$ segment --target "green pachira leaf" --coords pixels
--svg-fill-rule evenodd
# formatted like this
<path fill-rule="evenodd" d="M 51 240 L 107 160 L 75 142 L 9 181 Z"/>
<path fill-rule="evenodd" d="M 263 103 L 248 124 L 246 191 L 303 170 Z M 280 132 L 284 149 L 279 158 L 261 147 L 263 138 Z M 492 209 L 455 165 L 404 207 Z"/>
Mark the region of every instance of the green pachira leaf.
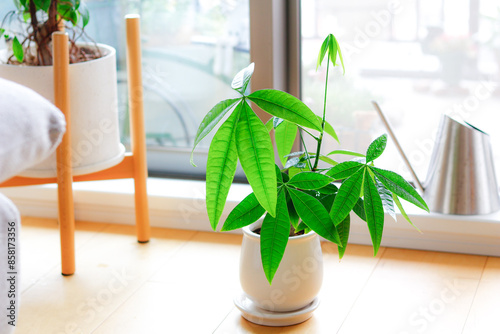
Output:
<path fill-rule="evenodd" d="M 255 66 L 254 67 L 254 63 L 251 63 L 251 64 L 239 72 L 234 78 L 231 84 L 231 88 L 232 88 L 244 96 L 246 91 L 252 75 L 253 75 Z"/>
<path fill-rule="evenodd" d="M 296 211 L 292 201 L 291 202 L 291 198 L 287 204 L 289 217 L 291 225 L 293 226 L 295 230 L 297 230 L 299 225 L 299 221 L 300 219 Z"/>
<path fill-rule="evenodd" d="M 292 175 L 290 172 L 290 169 L 295 167 L 296 168 L 300 169 L 304 169 L 307 167 L 306 163 L 300 161 L 302 160 L 298 157 L 293 157 L 287 161 L 284 167 L 284 168 L 289 170 L 289 176 L 292 176 L 296 174 L 296 173 Z"/>
<path fill-rule="evenodd" d="M 287 183 L 288 182 L 290 178 L 289 175 L 284 172 L 282 172 L 281 175 L 283 182 L 283 183 Z"/>
<path fill-rule="evenodd" d="M 383 207 L 385 212 L 391 216 L 394 220 L 395 221 L 397 221 L 396 213 L 394 205 L 393 195 L 376 177 L 372 175 L 375 181 L 377 189 L 378 192 L 382 201 Z"/>
<path fill-rule="evenodd" d="M 418 232 L 422 233 L 420 229 L 415 225 L 413 223 L 410 219 L 403 207 L 397 196 L 394 194 L 392 194 L 394 202 L 397 206 L 401 213 L 408 223 L 414 227 Z"/>
<path fill-rule="evenodd" d="M 341 244 L 337 229 L 331 220 L 329 214 L 321 203 L 312 196 L 298 190 L 287 188 L 295 208 L 300 218 L 305 224 L 319 235 L 341 246 Z"/>
<path fill-rule="evenodd" d="M 367 150 L 366 157 L 366 163 L 368 163 L 374 160 L 380 156 L 383 152 L 385 149 L 387 142 L 387 136 L 388 135 L 384 134 L 373 141 L 369 146 Z"/>
<path fill-rule="evenodd" d="M 278 186 L 282 184 L 283 184 L 283 174 L 278 166 L 275 163 L 275 169 L 277 182 Z"/>
<path fill-rule="evenodd" d="M 329 213 L 333 205 L 334 200 L 336 196 L 336 194 L 325 194 L 327 195 L 321 194 L 321 196 L 317 198 L 324 207 Z"/>
<path fill-rule="evenodd" d="M 331 136 L 337 143 L 341 143 L 340 142 L 336 133 L 332 125 L 325 120 L 325 132 Z M 320 119 L 321 121 L 321 117 L 318 116 Z"/>
<path fill-rule="evenodd" d="M 228 216 L 221 230 L 222 231 L 229 231 L 244 227 L 253 223 L 263 216 L 265 209 L 261 206 L 256 197 L 254 193 L 251 193 L 236 206 L 231 212 Z"/>
<path fill-rule="evenodd" d="M 290 221 L 286 199 L 286 195 L 284 191 L 280 191 L 278 198 L 275 218 L 268 214 L 265 217 L 261 228 L 260 237 L 260 242 L 261 258 L 264 272 L 270 285 L 277 270 L 284 254 L 290 232 Z"/>
<path fill-rule="evenodd" d="M 299 226 L 295 230 L 296 232 L 303 231 L 304 231 L 305 235 L 306 234 L 313 230 L 309 228 L 304 222 L 300 222 Z"/>
<path fill-rule="evenodd" d="M 370 167 L 370 168 L 379 180 L 386 188 L 399 197 L 415 205 L 428 212 L 429 212 L 429 208 L 425 202 L 415 189 L 401 176 L 394 172 L 374 167 Z"/>
<path fill-rule="evenodd" d="M 301 101 L 295 97 L 285 92 L 269 89 L 265 89 L 256 91 L 249 95 L 248 98 L 266 112 L 272 115 L 304 127 L 313 129 L 318 131 L 322 131 L 321 123 L 317 118 L 317 116 Z"/>
<path fill-rule="evenodd" d="M 360 153 L 347 150 L 334 150 L 327 154 L 328 155 L 333 155 L 337 154 L 344 155 L 348 155 L 358 157 L 365 157 L 365 155 Z"/>
<path fill-rule="evenodd" d="M 326 174 L 328 176 L 335 180 L 340 180 L 345 179 L 349 177 L 358 171 L 365 166 L 364 164 L 354 161 L 347 161 L 336 165 L 329 170 Z"/>
<path fill-rule="evenodd" d="M 241 165 L 256 196 L 261 205 L 274 217 L 276 212 L 277 190 L 276 184 L 277 184 L 274 159 L 274 153 L 272 143 L 266 127 L 253 111 L 247 103 L 243 101 L 236 132 L 236 144 Z"/>
<path fill-rule="evenodd" d="M 336 59 L 338 54 L 343 70 L 344 75 L 345 73 L 345 69 L 342 55 L 339 44 L 337 40 L 333 34 L 329 34 L 325 39 L 320 49 L 317 62 L 317 69 L 320 67 L 326 54 L 328 53 L 328 59 L 332 62 L 333 66 L 337 66 Z"/>
<path fill-rule="evenodd" d="M 330 35 L 328 35 L 323 42 L 319 53 L 317 62 L 317 66 L 316 70 L 320 67 L 327 52 L 328 52 L 329 48 Z"/>
<path fill-rule="evenodd" d="M 322 194 L 336 194 L 338 191 L 338 187 L 335 185 L 331 183 L 326 186 L 318 189 L 317 190 L 318 192 Z"/>
<path fill-rule="evenodd" d="M 293 176 L 288 183 L 289 186 L 293 186 L 300 189 L 309 190 L 314 190 L 322 188 L 330 184 L 333 180 L 333 179 L 325 175 L 313 172 L 303 172 Z"/>
<path fill-rule="evenodd" d="M 303 151 L 295 151 L 297 152 L 293 152 L 285 156 L 288 157 L 296 157 L 304 155 L 307 152 Z"/>
<path fill-rule="evenodd" d="M 338 165 L 339 163 L 328 157 L 323 155 L 320 155 L 319 159 L 322 161 L 327 163 L 333 166 Z"/>
<path fill-rule="evenodd" d="M 229 190 L 235 175 L 238 158 L 238 154 L 236 144 L 236 132 L 239 116 L 242 108 L 241 105 L 235 111 L 222 125 L 215 135 L 210 146 L 207 163 L 206 190 L 206 203 L 208 216 L 213 230 L 216 230 L 221 215 L 223 211 Z"/>
<path fill-rule="evenodd" d="M 284 121 L 279 124 L 279 126 L 275 127 L 275 139 L 279 157 L 282 164 L 285 165 L 287 161 L 287 156 L 291 151 L 295 142 L 296 137 L 298 132 L 298 128 L 296 124 L 286 121 Z"/>
<path fill-rule="evenodd" d="M 345 219 L 339 224 L 338 223 L 337 228 L 342 245 L 338 245 L 339 258 L 342 259 L 345 253 L 347 246 L 349 237 L 350 229 L 350 215 L 347 215 Z"/>
<path fill-rule="evenodd" d="M 345 74 L 345 68 L 343 60 L 343 58 L 340 46 L 337 41 L 337 50 L 338 54 L 343 70 L 343 74 Z M 335 36 L 332 38 L 334 38 L 336 42 L 336 40 Z"/>
<path fill-rule="evenodd" d="M 364 182 L 363 193 L 365 214 L 374 250 L 374 256 L 377 254 L 382 238 L 384 222 L 384 213 L 382 201 L 379 194 L 376 186 L 368 170 L 364 175 Z"/>
<path fill-rule="evenodd" d="M 265 123 L 266 129 L 269 131 L 267 132 L 271 132 L 274 128 L 273 124 L 274 122 L 274 117 L 272 117 Z"/>
<path fill-rule="evenodd" d="M 193 154 L 196 147 L 203 138 L 209 133 L 213 130 L 218 123 L 225 115 L 229 111 L 242 99 L 237 98 L 235 99 L 228 99 L 220 102 L 211 109 L 206 115 L 200 125 L 197 131 L 195 138 L 190 160 L 191 164 L 195 166 L 193 159 Z"/>
<path fill-rule="evenodd" d="M 364 202 L 362 198 L 358 198 L 357 202 L 356 203 L 353 208 L 353 212 L 361 219 L 366 222 L 366 216 L 364 208 Z"/>
<path fill-rule="evenodd" d="M 360 196 L 363 185 L 363 180 L 365 171 L 365 167 L 357 171 L 343 182 L 337 194 L 331 210 L 330 215 L 334 224 L 337 225 L 343 221 L 356 204 L 357 200 Z"/>

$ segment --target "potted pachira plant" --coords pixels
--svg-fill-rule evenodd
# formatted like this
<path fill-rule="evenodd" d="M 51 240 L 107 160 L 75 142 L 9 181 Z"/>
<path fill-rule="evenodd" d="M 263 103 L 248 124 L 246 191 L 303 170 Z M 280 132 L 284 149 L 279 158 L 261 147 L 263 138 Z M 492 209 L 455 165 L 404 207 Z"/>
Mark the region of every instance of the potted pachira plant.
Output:
<path fill-rule="evenodd" d="M 274 325 L 291 324 L 306 320 L 310 315 L 302 310 L 316 306 L 314 302 L 322 281 L 322 261 L 318 235 L 336 244 L 342 259 L 348 243 L 351 211 L 367 222 L 375 256 L 381 244 L 385 213 L 395 216 L 395 206 L 411 224 L 399 200 L 403 199 L 427 211 L 426 203 L 412 186 L 397 173 L 375 167 L 374 162 L 385 150 L 387 135 L 380 136 L 371 143 L 364 154 L 338 150 L 325 154 L 321 150 L 324 137 L 331 136 L 338 141 L 335 131 L 325 118 L 330 64 L 336 67 L 338 58 L 344 68 L 340 49 L 336 38 L 330 34 L 323 42 L 318 57 L 317 68 L 327 59 L 324 103 L 321 117 L 317 116 L 301 101 L 288 93 L 271 89 L 258 90 L 248 95 L 247 90 L 254 68 L 252 64 L 238 73 L 231 85 L 242 96 L 220 102 L 206 115 L 199 128 L 195 141 L 195 146 L 229 113 L 212 140 L 208 155 L 206 185 L 206 201 L 208 216 L 213 230 L 217 228 L 239 160 L 253 192 L 240 202 L 227 217 L 222 227 L 222 232 L 242 228 L 244 232 L 240 269 L 241 285 L 249 302 L 234 300 L 247 319 L 260 323 Z M 265 125 L 255 114 L 249 101 L 273 116 Z M 274 133 L 278 154 L 284 168 L 280 169 L 275 163 L 270 133 Z M 310 135 L 318 143 L 312 151 L 307 149 L 302 136 Z M 339 163 L 331 158 L 336 154 L 354 155 L 354 160 Z M 300 136 L 303 151 L 291 152 L 296 136 Z M 338 187 L 333 181 L 343 181 Z M 268 317 L 269 312 L 280 312 Z"/>
<path fill-rule="evenodd" d="M 13 0 L 15 9 L 7 13 L 1 22 L 0 29 L 0 37 L 5 40 L 6 49 L 0 50 L 0 77 L 19 83 L 36 91 L 49 100 L 54 101 L 53 79 L 52 38 L 53 33 L 63 30 L 68 33 L 70 66 L 69 70 L 71 114 L 72 124 L 78 124 L 71 131 L 72 145 L 73 169 L 74 175 L 85 174 L 110 167 L 120 162 L 123 158 L 125 150 L 119 139 L 118 112 L 116 74 L 116 51 L 110 46 L 90 42 L 84 43 L 76 40 L 85 35 L 84 30 L 91 18 L 83 0 Z M 21 175 L 32 177 L 49 177 L 57 175 L 55 154 L 47 160 L 26 171 Z"/>

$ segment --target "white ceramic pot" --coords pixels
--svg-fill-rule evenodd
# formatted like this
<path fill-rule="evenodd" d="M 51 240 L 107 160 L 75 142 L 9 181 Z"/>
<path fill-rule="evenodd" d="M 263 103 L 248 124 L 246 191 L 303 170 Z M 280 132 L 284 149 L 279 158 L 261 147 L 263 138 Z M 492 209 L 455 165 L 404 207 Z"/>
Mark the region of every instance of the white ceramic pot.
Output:
<path fill-rule="evenodd" d="M 244 234 L 242 245 L 240 264 L 240 278 L 242 289 L 255 305 L 265 310 L 276 312 L 289 312 L 301 309 L 312 303 L 320 290 L 323 278 L 323 260 L 320 242 L 317 234 L 313 232 L 303 235 L 290 237 L 282 260 L 271 285 L 267 280 L 263 271 L 260 250 L 260 235 L 252 232 L 262 224 L 261 220 L 242 229 Z"/>
<path fill-rule="evenodd" d="M 97 44 L 104 57 L 89 61 L 70 65 L 69 69 L 70 85 L 72 139 L 72 151 L 73 175 L 79 175 L 88 174 L 111 167 L 121 162 L 124 156 L 125 148 L 120 142 L 119 134 L 118 107 L 116 76 L 116 50 L 109 46 Z M 36 66 L 8 65 L 1 62 L 0 67 L 0 77 L 19 83 L 32 89 L 49 100 L 54 102 L 53 75 L 52 66 Z M 28 177 L 56 177 L 56 158 L 55 153 L 46 160 L 19 175 Z M 6 52 L 4 49 L 4 54 L 0 56 L 4 61 Z M 87 44 L 86 47 L 96 47 L 91 44 Z"/>

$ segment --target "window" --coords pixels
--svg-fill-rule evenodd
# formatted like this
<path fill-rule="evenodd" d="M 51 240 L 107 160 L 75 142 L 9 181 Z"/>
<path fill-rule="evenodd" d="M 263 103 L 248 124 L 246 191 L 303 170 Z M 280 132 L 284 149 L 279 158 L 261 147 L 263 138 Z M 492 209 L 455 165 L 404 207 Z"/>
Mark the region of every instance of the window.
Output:
<path fill-rule="evenodd" d="M 498 176 L 500 169 L 500 135 L 497 130 L 500 119 L 500 7 L 498 0 L 411 0 L 407 1 L 389 0 L 365 0 L 343 1 L 316 0 L 302 2 L 302 97 L 317 113 L 322 104 L 324 71 L 315 72 L 317 52 L 323 38 L 329 33 L 335 34 L 340 42 L 346 67 L 345 77 L 339 68 L 331 79 L 328 118 L 338 132 L 342 148 L 364 152 L 372 139 L 386 131 L 369 101 L 374 100 L 378 101 L 395 129 L 396 134 L 418 175 L 424 181 L 441 115 L 445 113 L 464 119 L 490 135 Z M 387 151 L 380 163 L 410 178 L 409 174 L 393 144 L 390 140 Z M 331 140 L 324 149 L 326 153 L 339 146 Z"/>
<path fill-rule="evenodd" d="M 122 140 L 127 143 L 127 110 L 123 16 L 132 12 L 141 13 L 143 40 L 143 70 L 149 167 L 153 174 L 162 173 L 203 177 L 210 137 L 200 143 L 195 158 L 199 168 L 190 167 L 189 157 L 195 133 L 204 115 L 217 101 L 231 96 L 230 82 L 234 74 L 250 62 L 250 50 L 258 68 L 266 69 L 253 79 L 254 88 L 279 88 L 298 95 L 319 115 L 322 106 L 324 70 L 315 71 L 317 53 L 323 38 L 329 33 L 336 34 L 342 49 L 346 67 L 345 77 L 338 69 L 331 78 L 328 103 L 328 119 L 337 131 L 343 148 L 363 152 L 373 138 L 386 131 L 369 101 L 377 100 L 388 117 L 403 147 L 421 179 L 425 176 L 441 114 L 446 113 L 461 117 L 490 134 L 497 170 L 500 171 L 500 135 L 495 127 L 500 117 L 500 6 L 497 0 L 359 0 L 348 1 L 312 0 L 185 0 L 167 1 L 145 0 L 86 0 L 92 16 L 86 33 L 98 42 L 109 44 L 117 49 L 119 74 L 120 114 L 123 127 Z M 391 140 L 380 164 L 411 178 L 393 144 Z M 323 153 L 339 148 L 338 144 L 327 140 Z M 0 15 L 13 5 L 1 3 Z"/>

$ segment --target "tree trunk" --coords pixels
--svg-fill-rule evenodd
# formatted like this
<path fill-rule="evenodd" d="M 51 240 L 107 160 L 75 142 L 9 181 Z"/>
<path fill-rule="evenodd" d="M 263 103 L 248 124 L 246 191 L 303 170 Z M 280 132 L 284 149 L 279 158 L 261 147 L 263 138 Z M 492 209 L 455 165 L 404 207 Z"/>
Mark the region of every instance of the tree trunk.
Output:
<path fill-rule="evenodd" d="M 38 64 L 43 65 L 52 65 L 52 54 L 51 50 L 52 46 L 52 33 L 58 31 L 57 12 L 57 6 L 58 0 L 51 0 L 49 11 L 49 16 L 47 21 L 42 25 L 38 25 L 38 32 L 40 33 L 34 35 L 36 46 L 37 44 L 37 52 Z M 32 22 L 34 17 L 32 14 Z"/>

